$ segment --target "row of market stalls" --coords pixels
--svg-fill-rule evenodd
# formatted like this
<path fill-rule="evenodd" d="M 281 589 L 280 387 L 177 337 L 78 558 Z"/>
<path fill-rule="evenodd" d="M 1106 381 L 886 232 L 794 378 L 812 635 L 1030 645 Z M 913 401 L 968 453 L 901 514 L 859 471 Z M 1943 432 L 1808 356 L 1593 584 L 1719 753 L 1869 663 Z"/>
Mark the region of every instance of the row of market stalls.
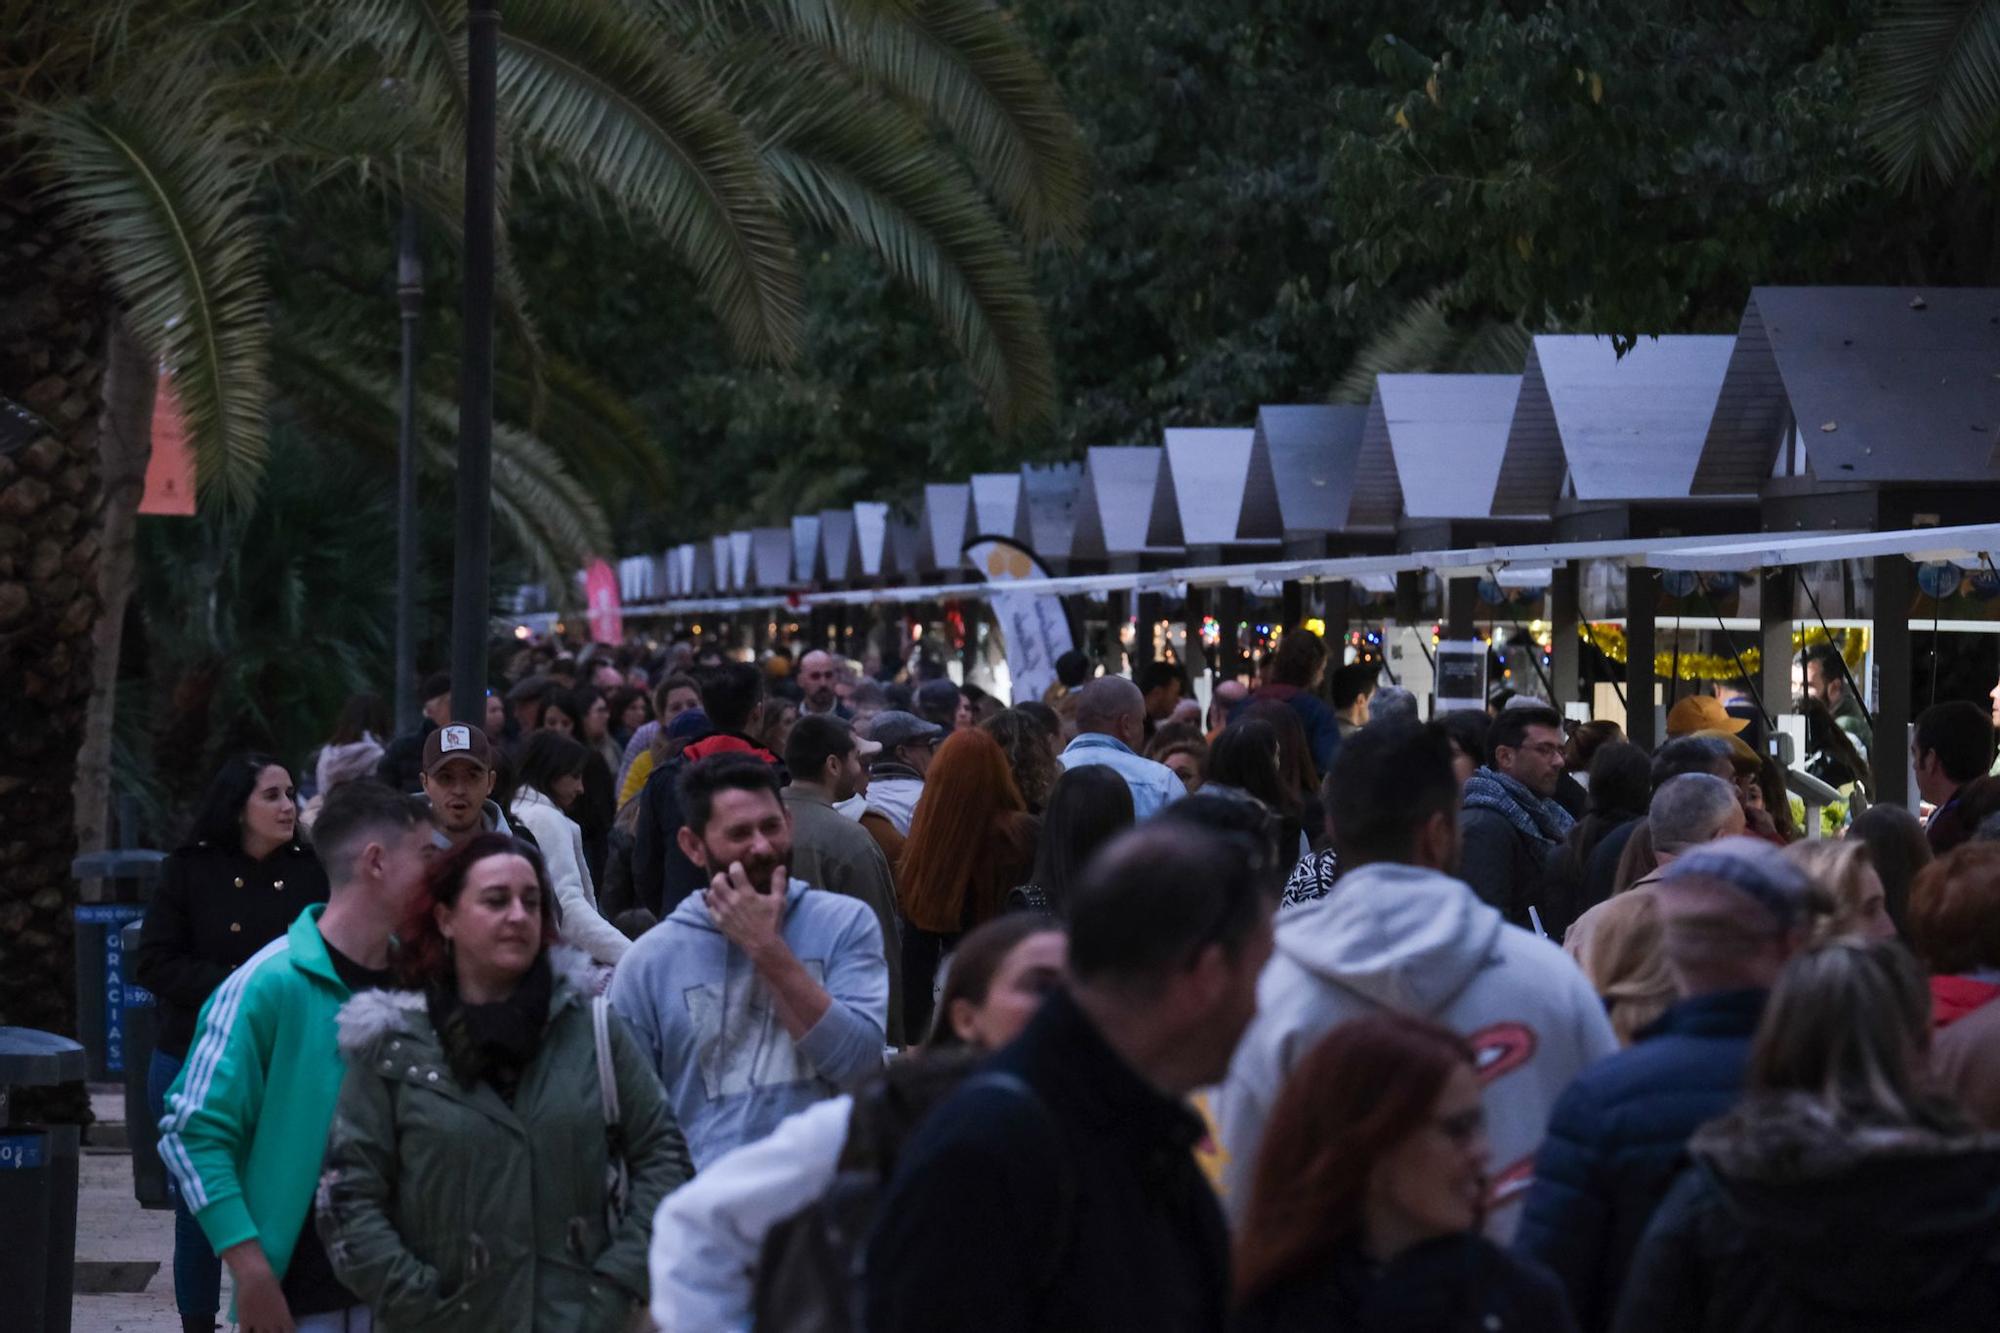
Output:
<path fill-rule="evenodd" d="M 1735 335 L 1657 337 L 1620 350 L 1605 336 L 1537 335 L 1519 374 L 1382 374 L 1367 405 L 1264 405 L 1249 424 L 1168 430 L 1158 444 L 1091 447 L 1081 461 L 925 485 L 913 511 L 867 501 L 621 561 L 618 572 L 627 614 L 714 633 L 792 622 L 802 638 L 848 646 L 870 609 L 921 608 L 966 619 L 997 589 L 1059 596 L 1080 633 L 1095 623 L 1134 660 L 1169 651 L 1199 669 L 1235 675 L 1261 630 L 1312 622 L 1336 642 L 1384 647 L 1390 666 L 1429 682 L 1436 642 L 1514 641 L 1515 687 L 1580 709 L 1616 709 L 1636 742 L 1656 743 L 1662 705 L 1700 676 L 1746 676 L 1769 715 L 1789 710 L 1798 645 L 1828 634 L 1843 648 L 1882 736 L 1900 737 L 1923 694 L 1911 684 L 1915 635 L 1928 635 L 1933 682 L 1942 634 L 1990 654 L 2000 590 L 2000 289 L 1762 288 L 1752 291 Z M 1908 796 L 1902 747 L 1884 741 L 1874 757 L 1879 799 Z M 1586 689 L 1585 654 L 1621 663 L 1623 677 Z"/>

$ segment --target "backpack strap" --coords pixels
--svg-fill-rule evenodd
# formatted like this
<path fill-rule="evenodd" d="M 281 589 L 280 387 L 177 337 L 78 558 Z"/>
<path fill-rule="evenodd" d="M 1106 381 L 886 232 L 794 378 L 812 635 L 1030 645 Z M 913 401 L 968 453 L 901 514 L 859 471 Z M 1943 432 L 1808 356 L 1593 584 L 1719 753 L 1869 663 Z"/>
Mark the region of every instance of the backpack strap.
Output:
<path fill-rule="evenodd" d="M 591 1008 L 600 1099 L 606 1130 L 607 1161 L 606 1174 L 606 1201 L 607 1223 L 613 1228 L 623 1220 L 629 1195 L 629 1169 L 626 1160 L 617 1083 L 610 1036 L 610 1006 L 606 996 L 598 995 L 591 1001 Z"/>
<path fill-rule="evenodd" d="M 960 1089 L 993 1090 L 1026 1104 L 1056 1145 L 1058 1206 L 1055 1222 L 1048 1235 L 1035 1276 L 1035 1290 L 1043 1292 L 1055 1287 L 1061 1258 L 1073 1235 L 1079 1188 L 1075 1166 L 1065 1135 L 1041 1096 L 1024 1080 L 1010 1072 L 991 1070 L 970 1076 Z"/>

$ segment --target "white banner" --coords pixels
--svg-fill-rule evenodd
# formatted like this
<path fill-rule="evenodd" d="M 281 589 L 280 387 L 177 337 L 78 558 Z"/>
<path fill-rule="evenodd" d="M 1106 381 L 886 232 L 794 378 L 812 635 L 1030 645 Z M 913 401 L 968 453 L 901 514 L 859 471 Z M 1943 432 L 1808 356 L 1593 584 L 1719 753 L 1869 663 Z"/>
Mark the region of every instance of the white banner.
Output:
<path fill-rule="evenodd" d="M 1003 639 L 1013 702 L 1039 701 L 1056 681 L 1054 662 L 1073 647 L 1069 625 L 1059 598 L 1048 594 L 1012 593 L 996 590 L 990 603 Z M 1016 543 L 1002 538 L 979 538 L 964 549 L 968 565 L 994 584 L 1049 577 L 1037 558 Z"/>

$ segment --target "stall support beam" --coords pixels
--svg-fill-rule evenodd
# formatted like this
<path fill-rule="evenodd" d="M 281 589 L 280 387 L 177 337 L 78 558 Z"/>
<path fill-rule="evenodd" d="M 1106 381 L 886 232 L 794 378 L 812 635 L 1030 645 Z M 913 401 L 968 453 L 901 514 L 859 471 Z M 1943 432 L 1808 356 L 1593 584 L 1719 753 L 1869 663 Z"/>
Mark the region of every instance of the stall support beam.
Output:
<path fill-rule="evenodd" d="M 1581 659 L 1579 631 L 1581 570 L 1578 562 L 1571 561 L 1553 569 L 1550 587 L 1550 613 L 1552 644 L 1551 663 L 1551 684 L 1555 697 L 1552 701 L 1558 709 L 1581 698 L 1580 664 Z"/>
<path fill-rule="evenodd" d="M 1877 803 L 1908 805 L 1910 794 L 1908 788 L 1908 737 L 1911 707 L 1912 642 L 1908 612 L 1914 595 L 1914 568 L 1909 559 L 1898 554 L 1873 558 L 1874 615 L 1872 649 L 1877 681 L 1870 760 Z"/>
<path fill-rule="evenodd" d="M 1793 569 L 1781 566 L 1759 570 L 1759 603 L 1761 644 L 1760 689 L 1765 709 L 1774 716 L 1792 712 L 1794 658 L 1792 642 L 1796 581 Z"/>
<path fill-rule="evenodd" d="M 1628 659 L 1626 666 L 1627 738 L 1649 752 L 1658 745 L 1661 738 L 1657 733 L 1655 703 L 1655 657 L 1657 649 L 1656 622 L 1659 588 L 1657 571 L 1634 566 L 1627 569 L 1627 637 Z"/>
<path fill-rule="evenodd" d="M 1306 618 L 1303 584 L 1297 580 L 1285 580 L 1281 586 L 1282 625 L 1286 632 L 1301 626 Z"/>
<path fill-rule="evenodd" d="M 1207 613 L 1207 589 L 1189 585 L 1186 591 L 1182 612 L 1187 653 L 1186 665 L 1191 675 L 1198 672 L 1214 673 L 1218 664 L 1215 659 L 1208 654 L 1201 638 L 1202 623 Z M 1212 677 L 1210 684 L 1212 698 L 1212 690 L 1219 677 Z"/>
<path fill-rule="evenodd" d="M 1476 633 L 1474 625 L 1478 587 L 1477 580 L 1460 578 L 1446 581 L 1446 622 L 1445 639 L 1457 641 L 1468 641 L 1474 638 Z"/>
<path fill-rule="evenodd" d="M 1136 623 L 1134 637 L 1134 665 L 1151 662 L 1154 657 L 1153 628 L 1163 616 L 1163 597 L 1157 593 L 1143 593 L 1135 595 Z"/>
<path fill-rule="evenodd" d="M 1244 596 L 1242 589 L 1226 585 L 1218 591 L 1218 614 L 1220 634 L 1217 656 L 1220 676 L 1222 680 L 1234 679 L 1243 668 L 1239 625 L 1243 618 Z"/>
<path fill-rule="evenodd" d="M 1395 592 L 1394 597 L 1395 619 L 1400 626 L 1416 627 L 1423 616 L 1423 599 L 1425 574 L 1420 570 L 1399 571 L 1395 577 Z"/>
<path fill-rule="evenodd" d="M 1345 662 L 1344 655 L 1351 628 L 1351 597 L 1347 581 L 1330 581 L 1320 585 L 1323 602 L 1321 613 L 1325 630 L 1325 639 L 1329 652 L 1330 669 L 1336 669 Z"/>

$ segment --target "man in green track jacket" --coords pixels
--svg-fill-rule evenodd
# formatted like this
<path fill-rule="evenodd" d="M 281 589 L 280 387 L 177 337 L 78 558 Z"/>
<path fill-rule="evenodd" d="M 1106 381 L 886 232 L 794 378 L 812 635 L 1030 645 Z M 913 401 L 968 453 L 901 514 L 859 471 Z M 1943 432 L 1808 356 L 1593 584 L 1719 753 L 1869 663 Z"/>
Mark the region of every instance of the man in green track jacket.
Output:
<path fill-rule="evenodd" d="M 387 984 L 390 937 L 420 888 L 439 839 L 421 802 L 372 783 L 351 783 L 330 793 L 316 823 L 315 844 L 327 872 L 331 901 L 306 909 L 287 931 L 234 972 L 204 1005 L 187 1062 L 167 1098 L 159 1151 L 188 1205 L 235 1280 L 237 1321 L 245 1333 L 286 1333 L 326 1326 L 340 1328 L 355 1298 L 337 1283 L 312 1224 L 312 1204 L 345 1065 L 337 1049 L 335 1015 L 354 991 Z"/>

